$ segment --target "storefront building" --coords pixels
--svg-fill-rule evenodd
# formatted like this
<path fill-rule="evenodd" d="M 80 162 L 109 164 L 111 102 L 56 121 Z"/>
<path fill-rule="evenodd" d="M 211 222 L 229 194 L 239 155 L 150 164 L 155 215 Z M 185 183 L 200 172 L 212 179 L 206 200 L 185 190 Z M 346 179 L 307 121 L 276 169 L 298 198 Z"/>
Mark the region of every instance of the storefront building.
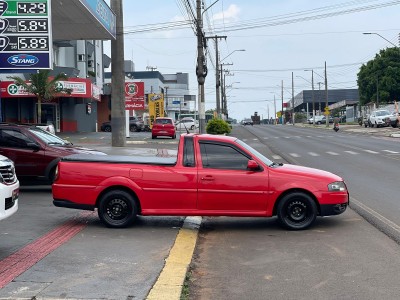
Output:
<path fill-rule="evenodd" d="M 103 47 L 103 40 L 111 40 L 116 39 L 115 14 L 104 0 L 71 0 L 67 1 L 53 1 L 51 6 L 53 34 L 52 52 L 53 66 L 50 76 L 63 73 L 69 78 L 62 82 L 65 88 L 73 89 L 71 95 L 62 95 L 51 100 L 42 102 L 42 120 L 37 120 L 37 98 L 33 95 L 29 95 L 15 85 L 8 76 L 17 76 L 28 81 L 30 73 L 36 72 L 36 70 L 0 70 L 0 121 L 5 122 L 32 123 L 52 123 L 57 132 L 96 131 L 98 126 L 97 113 L 97 106 L 103 93 L 104 77 L 104 68 L 109 66 L 111 59 L 104 54 Z"/>

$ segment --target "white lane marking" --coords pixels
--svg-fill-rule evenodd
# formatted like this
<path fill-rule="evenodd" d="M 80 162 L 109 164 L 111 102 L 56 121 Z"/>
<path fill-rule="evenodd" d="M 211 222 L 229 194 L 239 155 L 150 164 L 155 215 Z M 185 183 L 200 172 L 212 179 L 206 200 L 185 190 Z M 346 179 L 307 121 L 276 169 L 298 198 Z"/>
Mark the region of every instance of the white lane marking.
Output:
<path fill-rule="evenodd" d="M 285 137 L 286 139 L 290 139 L 292 137 Z"/>
<path fill-rule="evenodd" d="M 83 138 L 79 138 L 82 140 L 87 139 L 87 137 L 81 137 Z"/>
<path fill-rule="evenodd" d="M 288 153 L 293 157 L 300 157 L 300 155 L 296 153 Z"/>
<path fill-rule="evenodd" d="M 272 155 L 273 159 L 281 159 L 283 158 L 278 155 Z"/>
<path fill-rule="evenodd" d="M 252 139 L 255 141 L 258 141 L 258 139 L 256 138 Z"/>
<path fill-rule="evenodd" d="M 281 137 L 274 137 L 275 139 L 279 139 Z"/>
<path fill-rule="evenodd" d="M 264 139 L 270 139 L 268 137 L 264 137 Z"/>
<path fill-rule="evenodd" d="M 364 150 L 365 152 L 373 154 L 378 154 L 379 152 L 374 151 L 370 150 Z"/>
<path fill-rule="evenodd" d="M 383 151 L 394 154 L 398 154 L 400 152 L 388 150 L 381 150 Z"/>
<path fill-rule="evenodd" d="M 329 151 L 325 153 L 327 153 L 328 154 L 338 156 L 336 155 L 340 155 L 338 153 Z"/>
<path fill-rule="evenodd" d="M 100 139 L 104 139 L 106 137 L 100 137 Z"/>
<path fill-rule="evenodd" d="M 308 152 L 309 155 L 314 156 L 321 156 L 319 154 L 312 152 Z"/>
<path fill-rule="evenodd" d="M 352 151 L 343 151 L 349 154 L 355 155 L 359 153 Z"/>

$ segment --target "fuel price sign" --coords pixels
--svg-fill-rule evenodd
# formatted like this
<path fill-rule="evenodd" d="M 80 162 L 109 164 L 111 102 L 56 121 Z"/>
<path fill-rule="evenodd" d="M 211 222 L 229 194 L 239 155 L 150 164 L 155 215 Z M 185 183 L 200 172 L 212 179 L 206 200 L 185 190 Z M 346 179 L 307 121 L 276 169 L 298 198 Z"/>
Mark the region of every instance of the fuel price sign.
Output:
<path fill-rule="evenodd" d="M 47 69 L 51 68 L 52 62 L 52 53 L 51 0 L 0 0 L 0 69 Z"/>

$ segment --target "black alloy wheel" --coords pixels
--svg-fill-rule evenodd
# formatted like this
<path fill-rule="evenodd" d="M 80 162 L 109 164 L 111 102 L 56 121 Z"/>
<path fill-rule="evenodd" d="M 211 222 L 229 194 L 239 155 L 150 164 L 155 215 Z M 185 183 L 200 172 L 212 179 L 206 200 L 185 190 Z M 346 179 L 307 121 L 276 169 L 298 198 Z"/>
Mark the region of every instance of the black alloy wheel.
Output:
<path fill-rule="evenodd" d="M 314 200 L 308 195 L 302 192 L 295 192 L 287 195 L 282 198 L 279 203 L 277 209 L 277 214 L 279 222 L 285 227 L 291 230 L 302 230 L 307 228 L 312 225 L 316 218 L 318 212 L 316 204 Z"/>
<path fill-rule="evenodd" d="M 138 132 L 139 131 L 137 126 L 135 125 L 131 125 L 130 128 L 130 132 Z"/>
<path fill-rule="evenodd" d="M 104 127 L 104 131 L 107 132 L 111 132 L 111 126 L 108 125 Z"/>
<path fill-rule="evenodd" d="M 98 214 L 101 221 L 104 222 L 107 227 L 116 228 L 123 228 L 128 226 L 136 220 L 137 216 L 137 205 L 135 200 L 133 196 L 126 191 L 118 190 L 114 190 L 106 193 L 102 196 L 99 202 L 98 210 Z"/>

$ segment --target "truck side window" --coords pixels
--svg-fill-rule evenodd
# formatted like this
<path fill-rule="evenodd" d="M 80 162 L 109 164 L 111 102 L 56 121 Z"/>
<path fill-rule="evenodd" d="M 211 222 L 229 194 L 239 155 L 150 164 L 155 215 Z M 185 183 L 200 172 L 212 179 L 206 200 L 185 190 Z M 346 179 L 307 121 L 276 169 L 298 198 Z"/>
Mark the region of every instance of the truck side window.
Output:
<path fill-rule="evenodd" d="M 245 155 L 234 148 L 228 145 L 215 144 L 207 143 L 201 143 L 200 148 L 203 168 L 226 169 L 235 170 L 247 170 L 247 165 L 250 158 Z"/>
<path fill-rule="evenodd" d="M 195 167 L 195 161 L 194 146 L 194 142 L 192 137 L 186 137 L 184 140 L 184 146 L 183 161 L 183 165 L 186 167 Z"/>

